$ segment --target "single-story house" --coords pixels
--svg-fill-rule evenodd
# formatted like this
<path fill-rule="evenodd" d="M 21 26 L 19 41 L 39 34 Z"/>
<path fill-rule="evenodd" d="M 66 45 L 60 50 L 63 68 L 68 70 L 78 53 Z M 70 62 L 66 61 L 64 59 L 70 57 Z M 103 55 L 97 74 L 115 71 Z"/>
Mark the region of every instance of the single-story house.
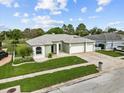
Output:
<path fill-rule="evenodd" d="M 124 35 L 118 34 L 117 32 L 114 32 L 110 33 L 104 33 L 96 35 L 89 35 L 85 37 L 92 40 L 95 40 L 96 42 L 96 47 L 101 47 L 101 49 L 111 50 L 115 48 L 118 49 L 122 48 L 123 46 L 124 48 Z"/>
<path fill-rule="evenodd" d="M 70 54 L 77 53 L 86 52 L 90 52 L 95 51 L 95 41 L 93 40 L 88 39 L 75 35 L 59 34 L 47 34 L 42 36 L 41 36 L 31 39 L 27 41 L 26 42 L 32 47 L 33 53 L 33 57 L 36 58 L 43 58 L 48 57 L 49 53 L 52 53 L 58 55 L 62 52 Z"/>

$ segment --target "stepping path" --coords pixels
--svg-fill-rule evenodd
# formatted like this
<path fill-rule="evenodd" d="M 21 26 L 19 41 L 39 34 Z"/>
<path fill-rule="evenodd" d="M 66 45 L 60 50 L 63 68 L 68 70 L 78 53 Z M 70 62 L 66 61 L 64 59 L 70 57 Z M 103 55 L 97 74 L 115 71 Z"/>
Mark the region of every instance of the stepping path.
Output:
<path fill-rule="evenodd" d="M 10 62 L 12 57 L 11 55 L 7 55 L 9 56 L 1 60 L 0 61 L 0 66 L 2 66 Z"/>
<path fill-rule="evenodd" d="M 29 78 L 41 75 L 55 72 L 65 70 L 74 68 L 84 66 L 90 65 L 93 63 L 84 63 L 82 64 L 74 65 L 63 67 L 50 70 L 38 72 L 24 75 L 14 77 L 2 79 L 1 78 L 0 83 L 13 82 L 11 81 L 19 80 L 27 78 Z"/>

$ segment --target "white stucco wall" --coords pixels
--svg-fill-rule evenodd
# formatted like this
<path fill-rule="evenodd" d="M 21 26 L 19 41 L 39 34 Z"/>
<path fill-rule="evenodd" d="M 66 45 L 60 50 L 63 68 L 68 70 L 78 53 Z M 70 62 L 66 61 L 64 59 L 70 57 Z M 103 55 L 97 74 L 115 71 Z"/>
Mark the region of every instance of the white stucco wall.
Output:
<path fill-rule="evenodd" d="M 85 52 L 91 52 L 95 51 L 95 43 L 86 43 Z"/>
<path fill-rule="evenodd" d="M 36 46 L 32 47 L 33 49 L 33 58 L 37 59 L 38 58 L 45 58 L 45 46 Z M 36 54 L 36 47 L 41 47 L 42 49 L 42 54 Z"/>
<path fill-rule="evenodd" d="M 112 42 L 107 42 L 106 44 L 106 48 L 107 50 L 115 48 L 118 48 L 118 46 L 124 46 L 124 41 L 116 41 Z"/>

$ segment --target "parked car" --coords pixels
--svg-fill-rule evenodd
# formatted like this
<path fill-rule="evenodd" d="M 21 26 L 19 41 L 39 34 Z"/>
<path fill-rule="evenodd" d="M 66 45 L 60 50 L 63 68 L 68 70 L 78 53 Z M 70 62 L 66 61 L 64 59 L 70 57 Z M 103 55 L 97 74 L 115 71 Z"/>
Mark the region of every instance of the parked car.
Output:
<path fill-rule="evenodd" d="M 0 60 L 6 57 L 8 57 L 8 53 L 4 51 L 0 51 Z"/>

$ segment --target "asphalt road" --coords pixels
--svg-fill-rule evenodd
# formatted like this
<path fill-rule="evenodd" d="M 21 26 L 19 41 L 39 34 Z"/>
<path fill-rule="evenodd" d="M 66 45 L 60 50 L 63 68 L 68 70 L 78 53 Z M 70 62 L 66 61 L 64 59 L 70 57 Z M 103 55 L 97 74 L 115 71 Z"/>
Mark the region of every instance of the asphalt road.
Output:
<path fill-rule="evenodd" d="M 69 86 L 64 86 L 58 89 L 48 93 L 124 93 L 124 68 L 120 68 L 122 69 L 115 70 L 104 74 L 103 75 L 96 78 L 92 79 L 82 82 Z"/>

